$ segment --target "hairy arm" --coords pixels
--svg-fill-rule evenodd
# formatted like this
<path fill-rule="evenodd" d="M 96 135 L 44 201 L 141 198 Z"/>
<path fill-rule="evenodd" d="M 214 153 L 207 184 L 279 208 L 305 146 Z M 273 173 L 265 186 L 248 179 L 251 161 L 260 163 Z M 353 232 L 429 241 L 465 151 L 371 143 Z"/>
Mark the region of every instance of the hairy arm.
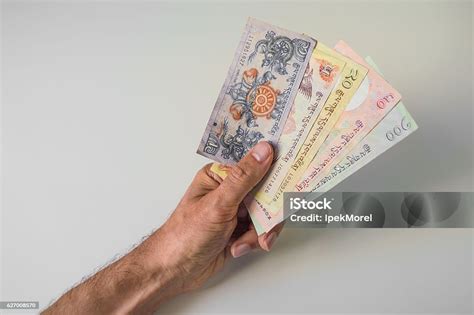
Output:
<path fill-rule="evenodd" d="M 182 284 L 179 280 L 179 269 L 171 266 L 164 255 L 160 255 L 160 250 L 165 243 L 164 230 L 160 229 L 127 255 L 103 269 L 65 294 L 51 306 L 42 313 L 45 314 L 81 314 L 142 313 L 151 313 L 157 309 L 161 303 L 179 293 L 182 288 Z"/>
<path fill-rule="evenodd" d="M 236 258 L 258 249 L 269 251 L 282 228 L 282 223 L 268 233 L 258 236 L 242 203 L 243 199 L 249 192 L 263 177 L 271 165 L 273 154 L 270 144 L 260 142 L 236 165 L 229 167 L 228 176 L 223 180 L 209 170 L 211 165 L 205 166 L 196 176 L 173 213 L 163 226 L 127 255 L 99 272 L 62 296 L 59 300 L 46 310 L 43 314 L 122 314 L 126 313 L 147 314 L 155 312 L 161 303 L 178 294 L 200 287 L 208 278 L 221 269 L 227 259 L 232 256 Z"/>

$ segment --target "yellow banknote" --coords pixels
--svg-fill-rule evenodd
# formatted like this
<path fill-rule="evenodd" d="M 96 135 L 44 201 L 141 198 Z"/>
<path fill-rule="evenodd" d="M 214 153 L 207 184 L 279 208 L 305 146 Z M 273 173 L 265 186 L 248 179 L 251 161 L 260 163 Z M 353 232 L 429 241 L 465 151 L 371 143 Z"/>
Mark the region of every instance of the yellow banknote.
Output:
<path fill-rule="evenodd" d="M 313 52 L 297 94 L 289 116 L 285 124 L 283 133 L 278 142 L 278 157 L 265 177 L 252 193 L 261 202 L 269 203 L 278 191 L 282 182 L 290 168 L 300 148 L 317 118 L 330 94 L 340 77 L 342 71 L 346 63 L 335 55 L 326 53 L 318 45 Z"/>
<path fill-rule="evenodd" d="M 368 72 L 367 68 L 336 52 L 323 44 L 318 43 L 319 49 L 324 53 L 335 56 L 346 63 L 342 71 L 340 79 L 328 98 L 319 115 L 310 130 L 304 142 L 299 150 L 286 175 L 281 182 L 277 191 L 269 202 L 264 200 L 259 200 L 249 197 L 245 199 L 245 203 L 254 222 L 258 222 L 264 231 L 276 223 L 281 221 L 279 213 L 283 206 L 283 193 L 294 189 L 299 179 L 303 174 L 338 119 L 366 76 Z"/>
<path fill-rule="evenodd" d="M 336 50 L 367 67 L 369 71 L 361 86 L 354 97 L 341 116 L 315 158 L 305 171 L 294 189 L 297 191 L 309 191 L 313 190 L 315 185 L 324 177 L 325 172 L 338 162 L 349 152 L 384 118 L 401 99 L 400 94 L 386 81 L 347 44 L 341 40 L 336 46 Z"/>
<path fill-rule="evenodd" d="M 307 187 L 305 191 L 319 192 L 322 194 L 329 190 L 367 164 L 382 153 L 394 146 L 413 132 L 419 127 L 400 100 L 383 118 L 353 149 L 346 153 L 338 163 L 332 164 L 325 170 L 325 174 L 316 182 L 311 182 L 311 186 Z M 259 225 L 255 225 L 257 231 L 259 235 L 269 230 L 275 225 L 279 223 L 295 212 L 281 210 L 276 213 L 272 213 L 272 219 L 269 225 L 264 228 Z M 266 222 L 264 216 L 266 209 L 260 204 L 255 204 L 260 208 L 260 212 L 253 212 L 254 217 L 253 222 Z M 375 71 L 380 72 L 377 66 L 371 58 L 367 56 L 366 61 Z M 320 160 L 316 157 L 311 164 Z"/>
<path fill-rule="evenodd" d="M 212 164 L 210 169 L 213 173 L 217 174 L 220 178 L 224 179 L 227 177 L 227 173 L 229 169 L 229 166 L 227 166 L 224 164 L 216 163 L 216 162 Z"/>
<path fill-rule="evenodd" d="M 318 151 L 321 145 L 324 141 L 338 119 L 366 76 L 368 71 L 365 67 L 340 54 L 329 48 L 320 44 L 322 50 L 335 55 L 340 59 L 344 60 L 346 64 L 342 72 L 341 78 L 338 84 L 329 96 L 326 103 L 311 129 L 289 170 L 282 182 L 276 194 L 272 197 L 272 202 L 278 202 L 282 203 L 283 192 L 288 191 L 293 189 L 301 176 Z"/>

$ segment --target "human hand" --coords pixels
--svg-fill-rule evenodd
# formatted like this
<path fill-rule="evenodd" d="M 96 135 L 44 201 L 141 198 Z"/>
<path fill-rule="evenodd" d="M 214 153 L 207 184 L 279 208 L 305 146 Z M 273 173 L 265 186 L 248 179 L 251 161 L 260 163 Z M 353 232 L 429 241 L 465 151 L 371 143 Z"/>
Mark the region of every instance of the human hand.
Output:
<path fill-rule="evenodd" d="M 207 279 L 221 268 L 230 256 L 237 257 L 244 255 L 254 249 L 270 250 L 284 224 L 278 225 L 268 233 L 258 236 L 249 219 L 246 208 L 242 204 L 243 199 L 264 176 L 270 167 L 273 157 L 272 147 L 267 142 L 261 142 L 254 147 L 238 164 L 229 168 L 227 177 L 223 180 L 210 170 L 210 163 L 198 172 L 179 204 L 166 223 L 132 251 L 117 261 L 97 273 L 66 293 L 57 301 L 42 313 L 47 314 L 116 314 L 133 313 L 142 314 L 154 312 L 161 303 L 179 294 L 201 286 Z"/>
<path fill-rule="evenodd" d="M 210 171 L 211 163 L 199 171 L 174 212 L 165 224 L 159 229 L 156 243 L 160 246 L 159 256 L 161 260 L 166 256 L 164 265 L 174 270 L 179 270 L 181 285 L 181 289 L 185 291 L 199 287 L 213 274 L 220 269 L 229 256 L 240 257 L 256 249 L 270 250 L 283 227 L 283 223 L 278 225 L 268 233 L 258 236 L 251 222 L 246 208 L 242 203 L 243 199 L 254 186 L 262 179 L 270 167 L 273 157 L 273 148 L 266 142 L 260 142 L 236 165 L 229 167 L 228 176 L 223 180 L 218 176 Z"/>

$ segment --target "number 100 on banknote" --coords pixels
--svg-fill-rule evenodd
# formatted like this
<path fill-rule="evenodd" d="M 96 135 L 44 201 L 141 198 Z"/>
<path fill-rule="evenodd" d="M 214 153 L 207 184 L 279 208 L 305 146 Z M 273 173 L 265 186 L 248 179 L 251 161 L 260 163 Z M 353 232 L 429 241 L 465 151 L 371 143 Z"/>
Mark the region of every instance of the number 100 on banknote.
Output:
<path fill-rule="evenodd" d="M 262 140 L 268 141 L 276 145 L 281 134 L 295 97 L 316 43 L 311 37 L 296 33 L 250 18 L 247 23 L 232 63 L 209 120 L 197 152 L 202 155 L 221 163 L 230 164 L 235 164 L 257 143 Z"/>

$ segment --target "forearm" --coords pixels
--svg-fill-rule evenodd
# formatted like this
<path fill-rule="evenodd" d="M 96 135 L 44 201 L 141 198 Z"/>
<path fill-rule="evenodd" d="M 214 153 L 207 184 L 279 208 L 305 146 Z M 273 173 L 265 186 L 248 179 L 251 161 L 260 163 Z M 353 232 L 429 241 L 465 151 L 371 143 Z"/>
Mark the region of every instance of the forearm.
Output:
<path fill-rule="evenodd" d="M 163 241 L 161 231 L 158 230 L 137 248 L 119 260 L 107 267 L 65 294 L 49 308 L 43 314 L 63 313 L 68 314 L 83 314 L 138 313 L 142 314 L 154 312 L 163 301 L 179 293 L 181 284 L 178 278 L 178 271 L 167 265 L 166 261 L 160 259 L 160 246 Z"/>
<path fill-rule="evenodd" d="M 260 238 L 250 224 L 249 219 L 244 210 L 244 216 L 239 219 L 238 209 L 243 207 L 242 201 L 251 190 L 264 176 L 273 161 L 273 149 L 267 142 L 260 142 L 235 166 L 230 169 L 229 174 L 224 181 L 212 172 L 210 163 L 198 173 L 175 210 L 162 227 L 131 252 L 68 292 L 49 308 L 43 314 L 89 314 L 132 313 L 145 314 L 155 312 L 162 302 L 178 294 L 201 287 L 209 278 L 223 267 L 229 256 L 239 257 L 248 252 L 253 248 L 259 248 L 264 241 L 266 250 L 270 250 L 271 242 Z"/>

